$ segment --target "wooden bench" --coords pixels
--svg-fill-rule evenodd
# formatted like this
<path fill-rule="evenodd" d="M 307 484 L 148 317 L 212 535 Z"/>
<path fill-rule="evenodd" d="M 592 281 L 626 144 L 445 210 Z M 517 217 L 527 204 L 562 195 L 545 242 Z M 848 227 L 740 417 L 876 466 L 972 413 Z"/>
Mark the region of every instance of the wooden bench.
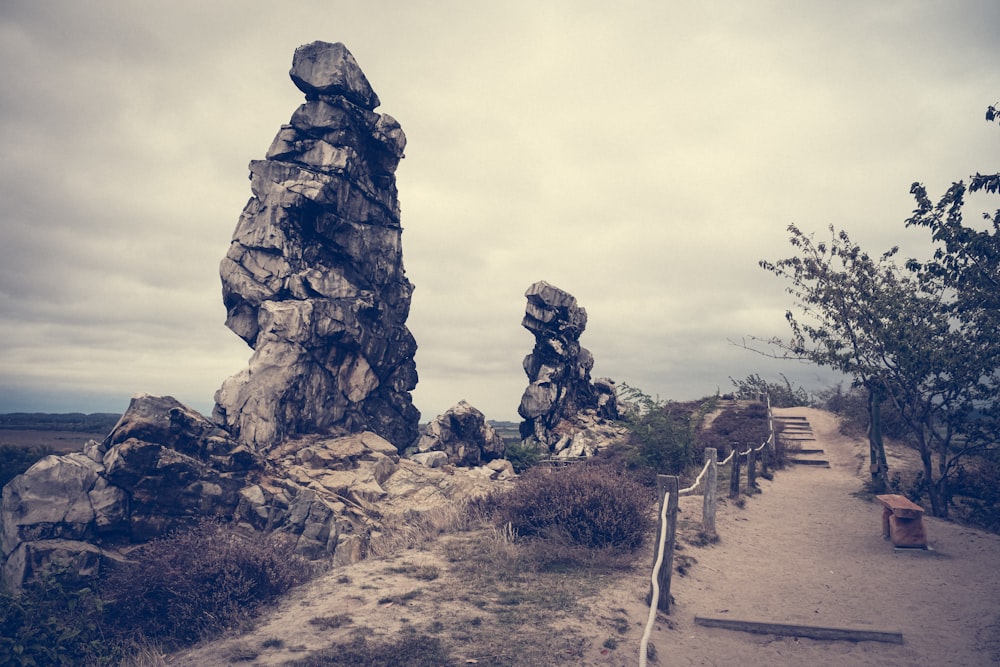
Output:
<path fill-rule="evenodd" d="M 903 496 L 896 494 L 876 495 L 876 500 L 884 507 L 882 521 L 883 537 L 891 540 L 894 546 L 909 548 L 927 548 L 926 535 L 922 520 L 924 509 Z"/>

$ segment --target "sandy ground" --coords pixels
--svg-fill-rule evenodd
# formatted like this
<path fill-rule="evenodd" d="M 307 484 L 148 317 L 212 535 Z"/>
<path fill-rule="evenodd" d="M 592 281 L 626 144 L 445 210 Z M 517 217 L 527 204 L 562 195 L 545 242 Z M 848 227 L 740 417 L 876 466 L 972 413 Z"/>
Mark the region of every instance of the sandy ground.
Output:
<path fill-rule="evenodd" d="M 798 407 L 777 413 L 807 417 L 817 441 L 807 446 L 822 448 L 831 467 L 791 466 L 777 473 L 773 480 L 760 480 L 761 493 L 747 498 L 743 508 L 722 501 L 717 515 L 718 543 L 699 547 L 680 538 L 675 564 L 687 564 L 684 575 L 674 572 L 671 592 L 676 601 L 669 616 L 659 615 L 651 640 L 658 656 L 649 665 L 786 665 L 971 666 L 1000 664 L 1000 537 L 929 517 L 925 520 L 931 551 L 899 551 L 881 537 L 881 507 L 857 495 L 864 480 L 866 444 L 840 436 L 834 416 L 821 411 Z M 392 636 L 406 623 L 429 617 L 457 620 L 474 613 L 466 596 L 455 596 L 441 548 L 404 552 L 389 561 L 368 561 L 335 571 L 286 597 L 249 635 L 220 640 L 169 658 L 169 665 L 224 665 L 233 663 L 234 646 L 261 646 L 270 638 L 283 637 L 283 648 L 263 650 L 243 664 L 273 665 L 325 646 L 340 632 L 312 624 L 309 619 L 345 613 L 375 633 Z M 600 594 L 585 602 L 586 614 L 551 619 L 552 649 L 544 660 L 526 658 L 521 664 L 615 666 L 638 665 L 638 647 L 648 613 L 643 600 L 650 586 L 644 558 L 634 572 L 609 581 Z M 753 634 L 695 625 L 695 616 L 903 633 L 903 644 L 821 640 Z M 398 574 L 400 567 L 438 566 L 445 575 L 436 581 L 420 583 L 424 596 L 388 604 L 384 599 L 416 588 L 412 575 Z M 681 515 L 688 538 L 701 520 L 701 497 L 681 497 Z M 901 452 L 889 462 L 897 468 L 911 455 Z M 491 591 L 477 591 L 481 606 L 490 601 Z M 618 647 L 608 650 L 607 637 L 616 637 Z M 484 656 L 503 647 L 482 647 Z M 455 657 L 475 661 L 475 655 Z M 557 636 L 566 630 L 564 644 Z"/>
<path fill-rule="evenodd" d="M 776 410 L 777 414 L 807 416 L 817 440 L 810 445 L 824 449 L 831 468 L 796 466 L 778 472 L 773 481 L 761 480 L 762 493 L 747 500 L 745 509 L 725 507 L 718 517 L 719 544 L 689 552 L 698 560 L 687 577 L 674 577 L 672 591 L 677 602 L 670 616 L 674 629 L 661 628 L 652 639 L 671 665 L 950 665 L 961 666 L 1000 664 L 1000 537 L 933 518 L 924 519 L 931 551 L 899 551 L 881 537 L 881 507 L 856 496 L 867 470 L 865 444 L 840 436 L 834 416 L 815 409 Z M 901 632 L 905 643 L 826 641 L 757 635 L 694 625 L 695 615 L 770 622 Z"/>

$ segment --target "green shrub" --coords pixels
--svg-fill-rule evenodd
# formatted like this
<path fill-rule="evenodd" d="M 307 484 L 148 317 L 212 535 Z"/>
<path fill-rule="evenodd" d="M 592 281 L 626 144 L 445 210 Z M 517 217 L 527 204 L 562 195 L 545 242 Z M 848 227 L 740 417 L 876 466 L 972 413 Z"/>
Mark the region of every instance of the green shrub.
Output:
<path fill-rule="evenodd" d="M 574 545 L 591 548 L 613 548 L 631 551 L 640 547 L 650 525 L 649 511 L 652 499 L 647 489 L 629 477 L 604 466 L 579 464 L 559 470 L 531 470 L 523 476 L 512 490 L 496 497 L 496 519 L 501 526 L 509 524 L 519 537 L 553 537 L 564 538 Z"/>
<path fill-rule="evenodd" d="M 519 474 L 538 463 L 543 457 L 543 452 L 537 447 L 529 443 L 519 442 L 513 442 L 506 445 L 505 453 L 505 457 L 512 465 L 515 472 Z"/>
<path fill-rule="evenodd" d="M 143 545 L 130 554 L 131 562 L 113 567 L 104 584 L 110 621 L 117 633 L 124 636 L 137 635 L 169 645 L 186 645 L 238 624 L 251 616 L 264 604 L 276 598 L 306 578 L 306 562 L 292 554 L 289 547 L 272 538 L 248 537 L 225 525 L 206 520 L 195 527 Z"/>
<path fill-rule="evenodd" d="M 647 469 L 647 473 L 642 477 L 655 479 L 656 474 L 679 474 L 692 463 L 694 451 L 694 427 L 691 416 L 696 412 L 695 404 L 684 404 L 668 402 L 653 407 L 641 415 L 633 415 L 626 422 L 630 432 L 629 443 L 634 452 L 631 468 Z"/>
<path fill-rule="evenodd" d="M 53 570 L 26 586 L 19 596 L 0 591 L 0 664 L 13 666 L 48 665 L 110 664 L 110 650 L 104 641 L 101 622 L 102 606 L 99 596 L 83 582 Z"/>

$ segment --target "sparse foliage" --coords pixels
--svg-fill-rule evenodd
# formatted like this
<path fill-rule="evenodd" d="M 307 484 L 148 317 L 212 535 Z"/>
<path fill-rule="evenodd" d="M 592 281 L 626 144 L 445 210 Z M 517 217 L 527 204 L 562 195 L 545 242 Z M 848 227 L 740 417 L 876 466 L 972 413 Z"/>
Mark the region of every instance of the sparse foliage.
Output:
<path fill-rule="evenodd" d="M 807 406 L 811 403 L 809 392 L 802 387 L 793 386 L 791 382 L 784 374 L 779 374 L 782 382 L 767 382 L 758 374 L 752 374 L 741 380 L 729 378 L 736 389 L 735 398 L 745 400 L 762 400 L 761 396 L 769 396 L 772 407 L 784 408 L 788 407 Z"/>
<path fill-rule="evenodd" d="M 410 634 L 395 638 L 391 641 L 379 642 L 369 640 L 363 633 L 359 632 L 346 642 L 334 644 L 328 649 L 314 654 L 306 658 L 286 663 L 290 667 L 447 667 L 460 664 L 450 656 L 441 639 L 423 634 Z"/>

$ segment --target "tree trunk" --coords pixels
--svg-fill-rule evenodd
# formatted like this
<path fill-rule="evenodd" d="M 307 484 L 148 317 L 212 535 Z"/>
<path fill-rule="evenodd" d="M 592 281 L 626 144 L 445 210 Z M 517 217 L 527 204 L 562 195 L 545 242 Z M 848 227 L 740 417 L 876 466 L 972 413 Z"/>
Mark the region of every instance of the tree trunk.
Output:
<path fill-rule="evenodd" d="M 948 519 L 950 500 L 950 494 L 949 481 L 946 473 L 947 471 L 946 463 L 947 459 L 946 454 L 939 452 L 938 459 L 939 476 L 935 484 L 937 491 L 940 512 L 933 515 Z M 940 447 L 947 450 L 947 442 L 943 442 Z"/>
<path fill-rule="evenodd" d="M 868 433 L 870 452 L 871 483 L 874 493 L 884 493 L 888 487 L 888 467 L 885 453 L 881 427 L 881 408 L 882 398 L 881 394 L 877 389 L 868 387 L 868 410 L 869 414 Z"/>
<path fill-rule="evenodd" d="M 931 512 L 933 516 L 938 517 L 945 516 L 946 509 L 942 505 L 939 486 L 934 479 L 932 459 L 932 452 L 926 437 L 920 434 L 920 455 L 923 466 L 923 471 L 925 483 L 931 506 Z"/>

